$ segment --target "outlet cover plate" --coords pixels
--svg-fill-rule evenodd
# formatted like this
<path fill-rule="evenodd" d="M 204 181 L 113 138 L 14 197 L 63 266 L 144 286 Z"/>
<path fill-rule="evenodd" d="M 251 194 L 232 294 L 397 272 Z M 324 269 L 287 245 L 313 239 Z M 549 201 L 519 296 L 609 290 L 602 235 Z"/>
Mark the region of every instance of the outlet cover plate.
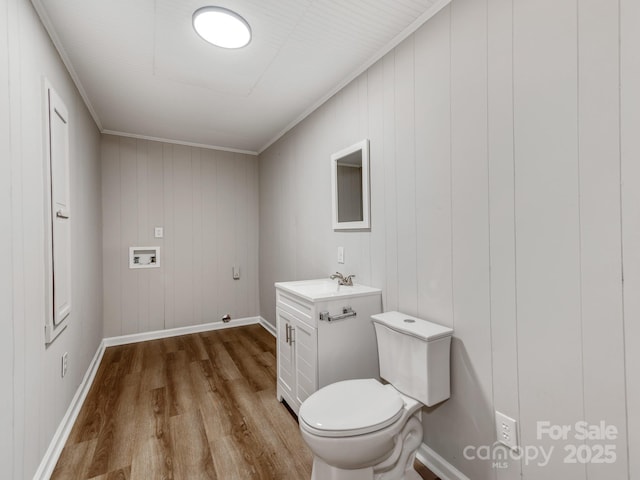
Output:
<path fill-rule="evenodd" d="M 503 444 L 514 450 L 518 448 L 517 421 L 505 415 L 500 412 L 496 411 L 495 416 L 497 440 Z"/>

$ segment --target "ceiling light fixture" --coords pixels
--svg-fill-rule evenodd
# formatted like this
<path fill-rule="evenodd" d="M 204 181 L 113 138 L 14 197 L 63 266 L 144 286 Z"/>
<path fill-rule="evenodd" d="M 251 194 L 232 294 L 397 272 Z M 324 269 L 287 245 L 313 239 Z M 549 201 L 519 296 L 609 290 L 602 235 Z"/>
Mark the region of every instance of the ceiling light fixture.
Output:
<path fill-rule="evenodd" d="M 226 8 L 213 6 L 208 6 L 196 10 L 193 15 L 193 26 L 198 35 L 211 44 L 224 48 L 233 49 L 244 47 L 251 41 L 251 30 L 249 24 L 238 14 Z"/>

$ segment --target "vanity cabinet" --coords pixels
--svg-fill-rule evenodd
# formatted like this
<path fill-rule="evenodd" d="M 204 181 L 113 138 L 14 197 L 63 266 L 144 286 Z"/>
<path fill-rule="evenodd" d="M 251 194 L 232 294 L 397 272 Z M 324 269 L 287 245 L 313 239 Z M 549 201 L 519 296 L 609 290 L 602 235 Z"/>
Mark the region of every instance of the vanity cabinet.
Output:
<path fill-rule="evenodd" d="M 371 315 L 382 312 L 381 289 L 356 285 L 352 287 L 337 286 L 336 282 L 320 280 L 301 282 L 276 282 L 277 375 L 277 396 L 280 401 L 285 401 L 296 414 L 303 401 L 319 388 L 338 381 L 357 378 L 379 378 L 379 373 L 376 338 Z M 343 315 L 344 310 L 350 308 L 356 314 L 340 319 L 335 318 Z"/>

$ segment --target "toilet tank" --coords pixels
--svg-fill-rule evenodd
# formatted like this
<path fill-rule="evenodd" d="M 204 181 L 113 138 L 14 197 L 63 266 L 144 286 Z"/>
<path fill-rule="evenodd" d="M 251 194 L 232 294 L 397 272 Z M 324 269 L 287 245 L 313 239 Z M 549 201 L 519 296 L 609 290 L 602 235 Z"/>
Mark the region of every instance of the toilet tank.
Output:
<path fill-rule="evenodd" d="M 453 329 L 394 311 L 372 316 L 376 334 L 378 347 L 380 374 L 381 378 L 393 385 L 398 390 L 430 407 L 450 397 L 450 346 Z"/>

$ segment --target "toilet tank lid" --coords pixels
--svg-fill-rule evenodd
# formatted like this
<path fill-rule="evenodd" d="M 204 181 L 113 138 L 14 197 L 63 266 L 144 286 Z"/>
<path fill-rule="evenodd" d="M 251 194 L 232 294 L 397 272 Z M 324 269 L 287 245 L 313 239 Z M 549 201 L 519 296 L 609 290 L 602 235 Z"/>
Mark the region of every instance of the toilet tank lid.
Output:
<path fill-rule="evenodd" d="M 384 325 L 393 330 L 413 336 L 427 341 L 431 341 L 450 336 L 454 333 L 452 329 L 435 323 L 396 311 L 392 311 L 384 313 L 372 315 L 372 320 L 377 323 Z"/>

